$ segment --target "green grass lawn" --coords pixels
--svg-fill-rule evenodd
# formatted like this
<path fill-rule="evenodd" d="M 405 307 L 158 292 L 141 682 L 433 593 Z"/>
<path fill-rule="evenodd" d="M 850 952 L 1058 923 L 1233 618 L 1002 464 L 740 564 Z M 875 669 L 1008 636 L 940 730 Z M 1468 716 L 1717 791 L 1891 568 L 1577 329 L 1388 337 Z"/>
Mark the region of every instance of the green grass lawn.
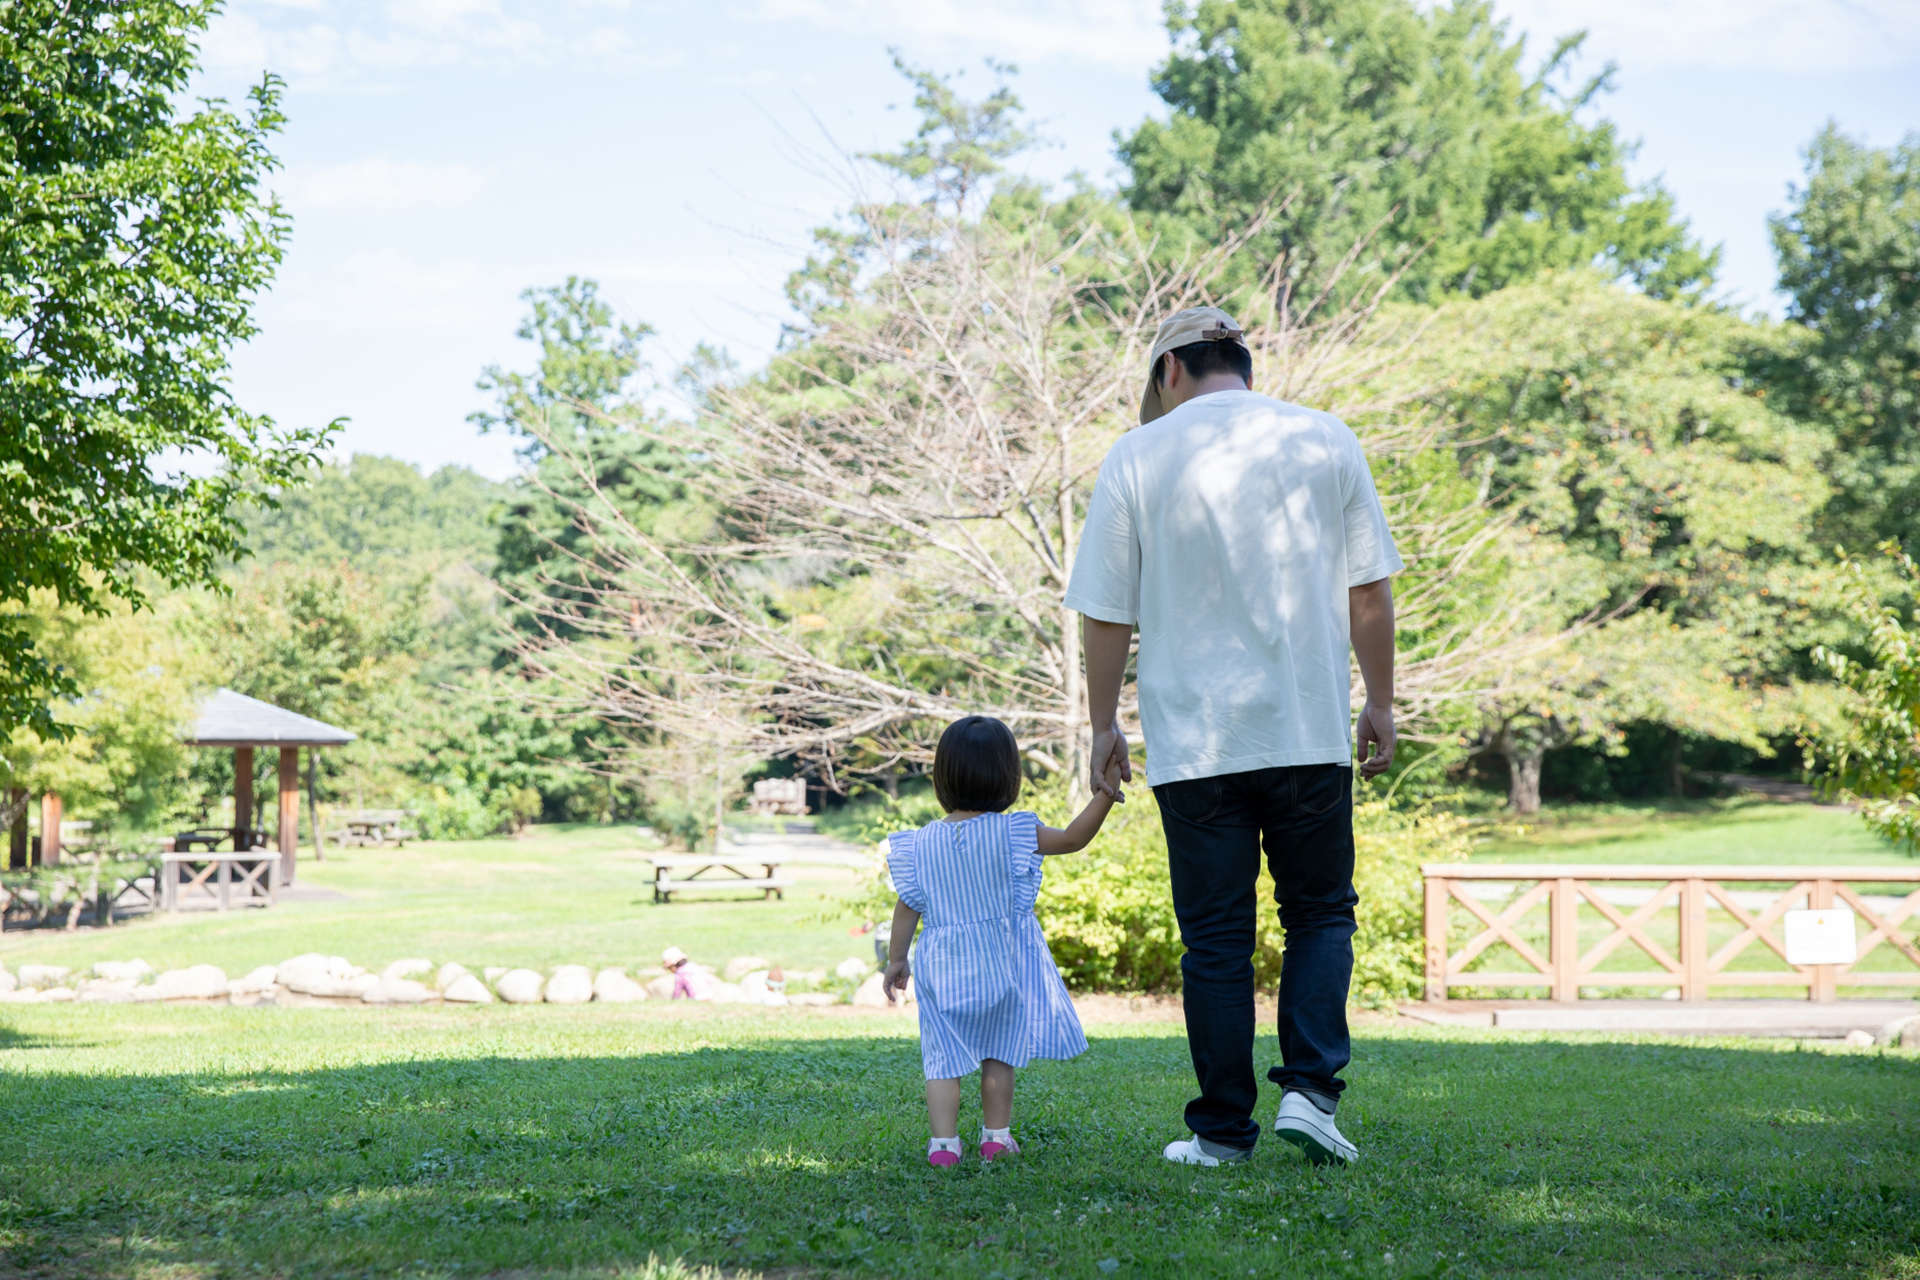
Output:
<path fill-rule="evenodd" d="M 871 942 L 847 935 L 855 920 L 840 905 L 856 886 L 853 871 L 800 865 L 787 870 L 798 882 L 781 901 L 764 901 L 757 890 L 682 899 L 656 907 L 650 892 L 651 871 L 632 830 L 584 826 L 537 828 L 531 838 L 415 844 L 403 849 L 332 850 L 323 864 L 302 856 L 297 883 L 343 896 L 327 901 L 286 901 L 273 908 L 157 915 L 125 922 L 110 929 L 12 931 L 0 936 L 0 961 L 63 964 L 75 968 L 103 959 L 143 959 L 158 969 L 211 962 L 233 976 L 310 951 L 342 956 L 371 970 L 408 956 L 457 961 L 469 966 L 654 965 L 666 945 L 678 945 L 697 959 L 718 967 L 735 955 L 754 954 L 798 969 L 829 967 L 852 954 L 873 960 Z"/>
<path fill-rule="evenodd" d="M 1868 830 L 1856 815 L 1840 808 L 1746 799 L 1681 804 L 1552 806 L 1522 823 L 1507 821 L 1489 824 L 1474 853 L 1475 861 L 1530 862 L 1757 864 L 1916 865 L 1914 860 Z"/>
<path fill-rule="evenodd" d="M 1360 1028 L 1342 1121 L 1365 1157 L 1351 1170 L 1314 1168 L 1271 1140 L 1245 1168 L 1190 1171 L 1159 1160 L 1193 1085 L 1184 1041 L 1171 1025 L 1096 1027 L 1084 1058 L 1022 1072 L 1015 1118 L 1029 1153 L 1007 1166 L 928 1169 L 914 1028 L 905 1017 L 660 1006 L 362 1010 L 16 1006 L 0 1011 L 0 1241 L 10 1274 L 184 1277 L 556 1274 L 643 1267 L 649 1255 L 787 1276 L 996 1277 L 1484 1276 L 1920 1276 L 1920 1056 L 1803 1050 L 1788 1044 L 1547 1039 L 1374 1025 Z"/>

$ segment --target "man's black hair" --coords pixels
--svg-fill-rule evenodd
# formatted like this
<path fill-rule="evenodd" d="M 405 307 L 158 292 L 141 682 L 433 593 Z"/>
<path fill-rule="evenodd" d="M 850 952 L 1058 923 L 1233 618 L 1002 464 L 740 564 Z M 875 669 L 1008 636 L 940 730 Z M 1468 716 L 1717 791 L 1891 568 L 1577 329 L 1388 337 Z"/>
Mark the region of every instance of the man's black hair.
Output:
<path fill-rule="evenodd" d="M 947 727 L 937 745 L 932 777 L 936 798 L 945 811 L 1003 812 L 1017 802 L 1023 779 L 1017 742 L 1010 728 L 996 718 L 974 715 L 958 720 Z"/>
<path fill-rule="evenodd" d="M 1239 342 L 1223 341 L 1199 342 L 1171 349 L 1163 354 L 1155 364 L 1153 375 L 1155 385 L 1164 385 L 1167 373 L 1166 361 L 1171 357 L 1178 358 L 1190 377 L 1197 380 L 1219 373 L 1233 373 L 1251 387 L 1252 361 L 1250 351 Z"/>

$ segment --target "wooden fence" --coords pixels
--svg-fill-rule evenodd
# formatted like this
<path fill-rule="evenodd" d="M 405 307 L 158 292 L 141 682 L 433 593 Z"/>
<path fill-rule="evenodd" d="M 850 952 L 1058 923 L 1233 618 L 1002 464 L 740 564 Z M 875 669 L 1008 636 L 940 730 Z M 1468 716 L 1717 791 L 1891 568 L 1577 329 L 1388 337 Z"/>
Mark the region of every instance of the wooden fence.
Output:
<path fill-rule="evenodd" d="M 1902 927 L 1920 907 L 1920 879 L 1920 868 L 1487 864 L 1425 864 L 1426 1000 L 1445 1001 L 1452 987 L 1494 988 L 1547 987 L 1553 1000 L 1575 1001 L 1583 987 L 1678 987 L 1682 1000 L 1705 1001 L 1711 986 L 1805 987 L 1811 1001 L 1833 1001 L 1842 982 L 1855 987 L 1920 987 L 1920 946 Z M 1786 963 L 1787 951 L 1776 930 L 1785 912 L 1801 905 L 1816 909 L 1851 908 L 1870 930 L 1859 939 L 1856 964 L 1809 965 L 1767 970 L 1728 970 L 1730 962 L 1760 943 Z M 1496 972 L 1468 968 L 1496 944 L 1504 944 L 1528 969 Z M 1912 963 L 1915 969 L 1868 972 L 1855 967 L 1884 943 Z M 1654 920 L 1671 907 L 1678 907 L 1677 956 L 1648 934 Z M 1482 927 L 1455 950 L 1449 941 L 1453 906 L 1456 902 Z M 1627 943 L 1639 948 L 1658 968 L 1626 969 L 1600 967 Z M 1598 885 L 1651 884 L 1651 895 L 1636 905 L 1615 903 Z M 1904 893 L 1894 906 L 1875 909 L 1855 885 L 1898 885 Z M 1546 953 L 1528 941 L 1524 917 L 1544 903 L 1547 909 Z M 1491 906 L 1472 890 L 1472 885 L 1515 885 L 1512 900 Z M 1599 915 L 1583 948 L 1581 910 L 1583 902 Z M 1709 941 L 1710 922 L 1723 935 L 1717 947 Z M 1756 910 L 1752 898 L 1772 893 L 1770 903 Z M 1709 922 L 1713 907 L 1730 919 Z M 1761 887 L 1730 891 L 1729 884 Z"/>

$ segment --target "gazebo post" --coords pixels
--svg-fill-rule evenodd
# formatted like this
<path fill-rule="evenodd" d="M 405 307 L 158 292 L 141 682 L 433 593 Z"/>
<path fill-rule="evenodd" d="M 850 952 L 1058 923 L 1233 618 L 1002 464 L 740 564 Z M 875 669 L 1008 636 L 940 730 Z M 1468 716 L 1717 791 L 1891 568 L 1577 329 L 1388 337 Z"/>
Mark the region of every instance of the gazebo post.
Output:
<path fill-rule="evenodd" d="M 41 837 L 39 866 L 53 866 L 59 864 L 61 855 L 61 830 L 63 807 L 62 800 L 58 794 L 50 790 L 43 793 L 41 804 Z"/>
<path fill-rule="evenodd" d="M 278 778 L 278 849 L 281 856 L 281 884 L 291 884 L 295 880 L 297 855 L 298 791 L 298 747 L 282 746 L 279 751 Z"/>
<path fill-rule="evenodd" d="M 233 845 L 236 853 L 252 848 L 252 832 L 250 826 L 253 808 L 253 784 L 254 750 L 253 746 L 239 746 L 234 749 L 235 760 L 234 823 Z"/>

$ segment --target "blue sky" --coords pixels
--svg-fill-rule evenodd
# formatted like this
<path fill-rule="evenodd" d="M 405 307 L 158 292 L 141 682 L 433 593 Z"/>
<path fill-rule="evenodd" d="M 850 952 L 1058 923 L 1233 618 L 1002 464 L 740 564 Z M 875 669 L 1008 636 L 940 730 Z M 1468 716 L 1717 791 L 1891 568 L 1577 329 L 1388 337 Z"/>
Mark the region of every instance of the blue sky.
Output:
<path fill-rule="evenodd" d="M 846 203 L 854 181 L 844 155 L 894 143 L 912 129 L 911 92 L 890 67 L 890 47 L 915 64 L 965 72 L 961 85 L 984 92 L 986 57 L 1018 64 L 1015 87 L 1052 143 L 1021 163 L 1046 179 L 1080 170 L 1103 184 L 1113 181 L 1112 134 L 1160 108 L 1147 79 L 1168 45 L 1155 0 L 718 0 L 702 4 L 615 0 L 232 0 L 203 41 L 203 91 L 235 96 L 268 68 L 289 83 L 279 189 L 295 219 L 293 248 L 257 314 L 263 331 L 236 359 L 234 387 L 246 406 L 293 425 L 349 417 L 340 450 L 391 454 L 430 468 L 456 462 L 500 478 L 514 471 L 511 441 L 477 435 L 464 419 L 487 402 L 473 384 L 485 364 L 530 365 L 532 349 L 514 339 L 522 290 L 577 274 L 596 277 L 623 316 L 656 327 L 650 357 L 664 375 L 700 340 L 724 345 L 749 366 L 765 358 L 786 315 L 780 285 L 806 253 L 808 233 Z M 1615 61 L 1618 89 L 1599 108 L 1641 144 L 1633 176 L 1664 180 L 1701 236 L 1725 246 L 1724 289 L 1745 306 L 1778 312 L 1765 222 L 1801 171 L 1799 148 L 1828 119 L 1880 146 L 1920 127 L 1920 4 L 1912 0 L 1511 0 L 1499 9 L 1541 51 L 1563 32 L 1589 30 L 1582 71 Z"/>

